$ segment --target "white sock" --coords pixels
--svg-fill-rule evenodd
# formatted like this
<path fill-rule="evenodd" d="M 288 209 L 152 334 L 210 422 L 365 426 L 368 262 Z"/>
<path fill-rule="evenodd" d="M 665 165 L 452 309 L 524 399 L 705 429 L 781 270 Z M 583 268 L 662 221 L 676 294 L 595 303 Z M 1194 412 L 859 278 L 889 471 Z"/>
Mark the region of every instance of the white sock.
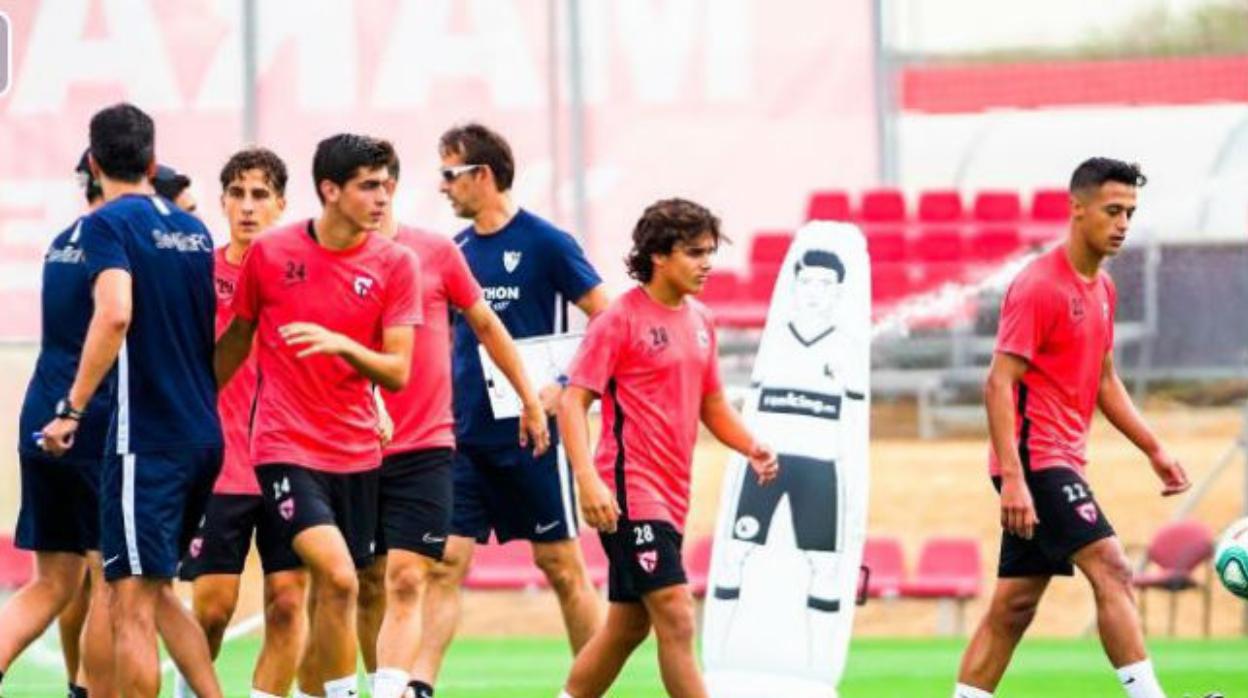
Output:
<path fill-rule="evenodd" d="M 402 698 L 409 681 L 409 673 L 401 669 L 393 668 L 379 668 L 373 676 L 373 687 L 372 694 L 373 698 Z"/>
<path fill-rule="evenodd" d="M 1116 674 L 1128 698 L 1165 698 L 1165 693 L 1161 688 L 1155 675 L 1151 660 L 1147 659 L 1116 669 Z"/>
<path fill-rule="evenodd" d="M 987 691 L 961 683 L 957 683 L 954 690 L 953 698 L 992 698 L 993 694 Z"/>
<path fill-rule="evenodd" d="M 358 688 L 358 678 L 356 674 L 351 675 L 337 679 L 331 680 L 324 683 L 326 698 L 355 698 L 359 695 Z"/>
<path fill-rule="evenodd" d="M 250 698 L 282 698 L 282 697 L 262 691 L 258 689 L 252 688 L 250 694 Z"/>
<path fill-rule="evenodd" d="M 558 698 L 573 698 L 573 696 L 565 690 L 560 692 Z"/>
<path fill-rule="evenodd" d="M 294 690 L 294 698 L 323 698 L 323 696 L 316 696 L 311 694 L 305 693 L 297 687 Z"/>
<path fill-rule="evenodd" d="M 376 672 L 365 673 L 366 683 L 369 689 L 370 696 L 374 698 L 376 697 Z"/>

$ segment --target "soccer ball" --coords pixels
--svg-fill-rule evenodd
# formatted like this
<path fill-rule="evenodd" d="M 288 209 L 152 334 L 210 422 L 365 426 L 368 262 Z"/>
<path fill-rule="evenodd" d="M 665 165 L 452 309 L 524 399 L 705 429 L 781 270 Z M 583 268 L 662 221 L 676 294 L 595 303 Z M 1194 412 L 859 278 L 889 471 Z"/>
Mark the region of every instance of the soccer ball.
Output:
<path fill-rule="evenodd" d="M 1231 524 L 1222 535 L 1214 554 L 1215 570 L 1223 585 L 1232 593 L 1242 598 L 1248 599 L 1248 518 L 1243 518 Z"/>

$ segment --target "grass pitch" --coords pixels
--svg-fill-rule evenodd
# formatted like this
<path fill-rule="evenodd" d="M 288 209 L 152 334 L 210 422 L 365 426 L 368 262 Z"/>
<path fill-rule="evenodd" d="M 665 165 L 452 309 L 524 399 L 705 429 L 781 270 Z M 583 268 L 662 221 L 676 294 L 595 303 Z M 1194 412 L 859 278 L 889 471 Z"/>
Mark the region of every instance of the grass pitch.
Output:
<path fill-rule="evenodd" d="M 454 643 L 437 694 L 444 698 L 552 698 L 558 691 L 571 661 L 563 640 L 548 638 L 465 639 Z M 910 698 L 948 698 L 965 639 L 865 639 L 857 640 L 851 650 L 847 674 L 841 686 L 841 698 L 905 697 Z M 1025 640 L 996 695 L 1006 698 L 1069 696 L 1118 698 L 1123 695 L 1096 640 Z M 1169 698 L 1199 697 L 1216 690 L 1231 698 L 1248 697 L 1248 640 L 1156 640 L 1150 641 L 1150 651 Z M 45 646 L 32 658 L 21 659 L 4 678 L 4 698 L 43 698 L 64 695 L 63 674 L 54 654 Z M 650 698 L 663 695 L 652 640 L 638 650 L 611 692 L 613 698 Z M 247 698 L 252 663 L 260 645 L 257 637 L 247 637 L 228 644 L 217 666 L 228 697 Z M 162 695 L 169 695 L 169 680 Z"/>

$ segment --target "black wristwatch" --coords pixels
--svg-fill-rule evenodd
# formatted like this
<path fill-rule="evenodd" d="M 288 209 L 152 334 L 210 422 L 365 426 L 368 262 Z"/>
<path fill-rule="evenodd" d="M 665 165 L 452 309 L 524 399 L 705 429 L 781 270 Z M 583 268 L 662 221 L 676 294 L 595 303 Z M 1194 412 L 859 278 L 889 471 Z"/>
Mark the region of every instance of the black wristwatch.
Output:
<path fill-rule="evenodd" d="M 84 410 L 79 410 L 74 408 L 67 397 L 61 399 L 56 403 L 55 410 L 55 417 L 59 419 L 68 419 L 76 421 L 80 421 L 84 414 Z"/>

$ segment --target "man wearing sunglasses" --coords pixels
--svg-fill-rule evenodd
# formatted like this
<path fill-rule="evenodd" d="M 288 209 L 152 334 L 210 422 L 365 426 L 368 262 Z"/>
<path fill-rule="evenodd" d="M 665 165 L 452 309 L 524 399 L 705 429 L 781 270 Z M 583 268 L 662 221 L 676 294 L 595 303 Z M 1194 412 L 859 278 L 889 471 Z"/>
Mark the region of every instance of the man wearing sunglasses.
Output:
<path fill-rule="evenodd" d="M 534 559 L 556 592 L 572 648 L 579 651 L 601 624 L 604 611 L 586 573 L 577 538 L 576 507 L 569 467 L 553 448 L 543 454 L 517 444 L 517 419 L 493 419 L 472 324 L 462 315 L 455 319 L 452 369 L 457 452 L 453 468 L 454 497 L 451 532 L 441 561 L 431 567 L 422 640 L 412 678 L 432 686 L 459 617 L 459 591 L 476 543 L 486 543 L 492 531 L 500 543 L 521 538 L 532 542 Z M 442 190 L 457 215 L 473 223 L 455 238 L 486 299 L 512 336 L 518 339 L 566 331 L 566 304 L 571 301 L 590 317 L 604 309 L 608 302 L 599 277 L 572 236 L 516 205 L 509 196 L 515 168 L 510 147 L 500 135 L 477 123 L 449 129 L 440 139 Z M 558 388 L 547 386 L 541 393 L 548 415 L 557 406 Z"/>

